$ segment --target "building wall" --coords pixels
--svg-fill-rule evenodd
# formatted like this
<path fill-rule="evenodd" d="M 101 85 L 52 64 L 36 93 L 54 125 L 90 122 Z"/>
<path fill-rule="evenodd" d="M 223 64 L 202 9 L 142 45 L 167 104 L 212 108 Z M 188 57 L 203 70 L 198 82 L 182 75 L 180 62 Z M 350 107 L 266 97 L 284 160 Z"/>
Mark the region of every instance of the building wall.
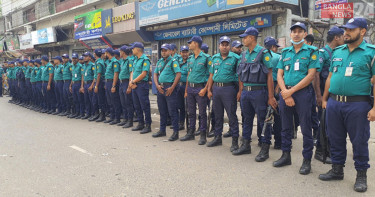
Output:
<path fill-rule="evenodd" d="M 2 12 L 3 16 L 4 16 L 16 10 L 16 9 L 20 9 L 31 5 L 37 2 L 39 0 L 1 0 L 2 2 L 1 7 L 2 5 Z"/>

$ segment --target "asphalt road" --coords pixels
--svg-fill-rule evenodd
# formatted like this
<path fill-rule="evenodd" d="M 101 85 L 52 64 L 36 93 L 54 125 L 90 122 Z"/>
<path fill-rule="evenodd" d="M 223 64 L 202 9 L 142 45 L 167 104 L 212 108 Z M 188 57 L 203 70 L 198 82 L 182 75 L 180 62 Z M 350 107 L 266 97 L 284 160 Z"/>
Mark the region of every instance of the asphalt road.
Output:
<path fill-rule="evenodd" d="M 224 139 L 223 146 L 211 148 L 197 145 L 198 140 L 186 142 L 168 142 L 167 140 L 172 131 L 168 129 L 166 138 L 155 139 L 149 134 L 141 135 L 128 129 L 97 123 L 37 113 L 12 104 L 7 103 L 9 97 L 2 97 L 0 101 L 0 196 L 5 197 L 32 196 L 77 196 L 81 197 L 90 196 L 112 196 L 116 197 L 129 196 L 375 196 L 375 177 L 373 168 L 368 171 L 368 191 L 364 194 L 358 194 L 352 190 L 356 173 L 353 165 L 351 145 L 348 140 L 348 161 L 345 168 L 345 177 L 343 181 L 323 182 L 318 179 L 318 175 L 329 170 L 331 166 L 312 160 L 312 173 L 305 176 L 297 173 L 302 162 L 302 136 L 299 132 L 298 139 L 293 140 L 292 165 L 281 168 L 272 168 L 272 162 L 280 157 L 282 151 L 271 149 L 269 159 L 261 164 L 253 161 L 260 149 L 252 143 L 252 154 L 241 156 L 232 156 L 229 150 L 231 143 L 231 139 Z M 157 114 L 153 114 L 153 132 L 157 131 L 159 118 Z M 371 137 L 370 144 L 370 153 L 374 153 L 375 147 L 375 140 Z M 182 130 L 180 137 L 186 133 Z M 374 160 L 369 163 L 374 166 Z M 371 154 L 370 159 L 375 155 Z"/>

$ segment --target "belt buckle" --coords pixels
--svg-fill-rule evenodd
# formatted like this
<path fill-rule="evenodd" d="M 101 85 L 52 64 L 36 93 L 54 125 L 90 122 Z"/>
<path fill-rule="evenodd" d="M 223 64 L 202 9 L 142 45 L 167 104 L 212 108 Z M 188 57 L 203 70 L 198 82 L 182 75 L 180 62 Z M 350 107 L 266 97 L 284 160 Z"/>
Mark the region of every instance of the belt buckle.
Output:
<path fill-rule="evenodd" d="M 252 86 L 248 86 L 248 91 L 252 91 Z"/>
<path fill-rule="evenodd" d="M 347 97 L 346 96 L 338 95 L 337 96 L 337 100 L 340 102 L 347 102 Z"/>
<path fill-rule="evenodd" d="M 224 85 L 224 83 L 218 83 L 219 85 L 219 87 L 223 87 Z"/>

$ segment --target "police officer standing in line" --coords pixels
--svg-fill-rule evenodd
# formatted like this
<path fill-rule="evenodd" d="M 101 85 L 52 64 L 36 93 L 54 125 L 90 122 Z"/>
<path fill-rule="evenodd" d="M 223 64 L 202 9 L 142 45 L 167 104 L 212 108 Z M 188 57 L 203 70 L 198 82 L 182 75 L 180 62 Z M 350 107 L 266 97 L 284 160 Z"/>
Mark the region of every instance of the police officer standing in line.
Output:
<path fill-rule="evenodd" d="M 25 83 L 26 88 L 26 92 L 27 98 L 25 107 L 30 108 L 31 106 L 31 102 L 33 98 L 32 95 L 32 88 L 30 80 L 31 76 L 31 72 L 33 68 L 33 66 L 32 61 L 27 61 L 26 69 L 25 73 L 26 85 Z"/>
<path fill-rule="evenodd" d="M 172 58 L 176 59 L 178 62 L 182 62 L 183 60 L 181 55 L 177 53 L 177 49 L 178 49 L 176 44 L 172 43 L 170 44 L 171 50 L 171 54 Z"/>
<path fill-rule="evenodd" d="M 17 77 L 16 75 L 18 82 L 18 88 L 20 100 L 21 101 L 19 105 L 23 107 L 27 99 L 25 83 L 25 69 L 26 71 L 25 65 L 27 65 L 27 63 L 24 64 L 25 61 L 21 60 L 19 60 L 19 68 L 17 72 Z"/>
<path fill-rule="evenodd" d="M 94 104 L 94 108 L 93 109 L 95 113 L 100 109 L 100 113 L 97 115 L 91 116 L 93 117 L 88 120 L 91 121 L 102 122 L 106 120 L 105 114 L 106 112 L 106 104 L 105 93 L 104 84 L 105 86 L 104 79 L 105 67 L 103 59 L 100 57 L 103 57 L 103 50 L 99 49 L 95 49 L 94 54 L 95 58 L 96 58 L 95 62 L 94 83 L 95 84 L 94 89 L 94 93 L 93 98 L 92 100 Z"/>
<path fill-rule="evenodd" d="M 241 54 L 241 60 L 237 74 L 239 74 L 239 91 L 237 95 L 237 99 L 241 104 L 241 110 L 244 116 L 243 129 L 243 141 L 241 146 L 238 150 L 233 151 L 233 155 L 250 154 L 251 152 L 251 148 L 250 144 L 253 126 L 253 120 L 256 113 L 257 115 L 257 128 L 258 144 L 262 147 L 255 159 L 258 162 L 262 162 L 269 158 L 269 149 L 271 142 L 271 128 L 267 127 L 264 137 L 260 135 L 263 128 L 268 105 L 275 109 L 277 106 L 276 100 L 274 97 L 274 86 L 272 78 L 272 74 L 271 53 L 266 49 L 257 44 L 257 40 L 259 32 L 255 27 L 249 27 L 241 36 L 243 44 L 249 49 Z M 243 78 L 241 73 L 249 66 L 251 70 L 259 70 L 255 73 L 249 71 L 248 79 Z"/>
<path fill-rule="evenodd" d="M 36 73 L 34 72 L 35 64 L 35 60 L 30 60 L 30 64 L 29 65 L 31 69 L 30 70 L 30 82 L 31 88 L 30 86 L 31 91 L 30 100 L 30 106 L 29 104 L 28 109 L 33 110 L 35 108 L 36 104 L 36 99 L 35 82 L 35 77 Z"/>
<path fill-rule="evenodd" d="M 7 74 L 9 87 L 10 91 L 10 96 L 12 97 L 11 100 L 7 101 L 10 103 L 14 103 L 12 104 L 16 103 L 16 100 L 14 86 L 14 79 L 13 75 L 14 71 L 14 63 L 13 61 L 9 61 L 8 64 Z"/>
<path fill-rule="evenodd" d="M 177 108 L 177 94 L 178 84 L 181 77 L 181 73 L 179 64 L 177 59 L 171 56 L 172 52 L 171 46 L 168 44 L 163 44 L 161 47 L 161 54 L 162 58 L 158 61 L 154 73 L 154 82 L 158 91 L 157 98 L 158 107 L 160 115 L 160 130 L 156 133 L 151 136 L 155 137 L 159 137 L 166 136 L 166 128 L 167 124 L 168 114 L 170 114 L 173 127 L 173 133 L 169 140 L 170 141 L 176 141 L 179 137 L 179 116 Z"/>
<path fill-rule="evenodd" d="M 2 95 L 3 91 L 3 77 L 4 71 L 2 67 L 0 65 L 0 97 L 3 97 L 3 93 Z"/>
<path fill-rule="evenodd" d="M 63 100 L 65 107 L 65 111 L 62 113 L 58 115 L 60 116 L 67 116 L 71 114 L 72 112 L 72 97 L 71 93 L 69 89 L 71 83 L 72 77 L 72 66 L 70 62 L 69 61 L 69 56 L 68 54 L 64 54 L 62 55 L 63 65 L 63 78 L 62 76 L 63 82 L 63 93 L 62 91 Z M 74 53 L 71 55 L 75 57 L 78 55 Z"/>
<path fill-rule="evenodd" d="M 344 30 L 335 26 L 327 32 L 327 45 L 319 50 L 319 60 L 321 65 L 317 72 L 313 81 L 313 85 L 315 90 L 319 112 L 318 113 L 318 117 L 321 117 L 322 113 L 322 94 L 324 93 L 326 80 L 329 74 L 329 67 L 330 67 L 333 49 L 344 44 L 344 36 L 343 38 Z M 316 149 L 314 157 L 316 159 L 323 162 L 323 155 L 322 148 L 320 142 L 320 131 L 318 128 Z M 329 156 L 326 159 L 326 163 L 331 164 L 332 162 Z"/>
<path fill-rule="evenodd" d="M 43 108 L 42 103 L 42 97 L 43 99 L 42 93 L 42 89 L 41 72 L 41 68 L 40 70 L 41 64 L 41 58 L 40 60 L 39 58 L 35 60 L 35 64 L 34 71 L 33 71 L 35 74 L 35 91 L 36 95 L 35 99 L 36 103 L 36 108 L 35 106 L 34 111 L 40 112 Z"/>
<path fill-rule="evenodd" d="M 53 58 L 55 64 L 54 73 L 55 90 L 55 94 L 57 111 L 56 111 L 51 115 L 56 115 L 64 112 L 65 110 L 65 103 L 63 99 L 63 71 L 64 67 L 62 64 L 63 61 L 61 57 L 59 56 L 57 56 Z"/>
<path fill-rule="evenodd" d="M 85 63 L 84 62 L 83 69 L 83 80 L 81 83 L 81 89 L 84 93 L 85 109 L 85 116 L 81 118 L 83 119 L 87 119 L 91 117 L 93 113 L 92 109 L 93 105 L 92 103 L 94 80 L 95 65 L 91 62 L 91 56 L 92 56 L 90 52 L 85 52 L 83 55 Z"/>
<path fill-rule="evenodd" d="M 238 88 L 236 88 L 236 83 L 238 80 L 236 73 L 239 60 L 239 56 L 232 52 L 230 52 L 230 38 L 226 36 L 220 38 L 220 43 L 219 48 L 220 52 L 212 57 L 212 64 L 209 70 L 210 74 L 208 81 L 208 93 L 207 95 L 210 99 L 213 95 L 213 108 L 215 108 L 215 137 L 212 141 L 207 144 L 208 147 L 212 147 L 222 145 L 222 137 L 224 118 L 224 108 L 227 113 L 229 120 L 229 124 L 232 136 L 232 144 L 230 151 L 232 152 L 238 149 L 238 142 L 239 132 L 238 119 L 236 114 L 237 106 L 237 101 L 236 97 L 238 93 Z M 205 136 L 201 136 L 201 138 L 205 138 Z"/>
<path fill-rule="evenodd" d="M 181 62 L 179 62 L 181 74 L 177 96 L 178 102 L 177 100 L 178 105 L 179 117 L 179 130 L 184 130 L 185 118 L 185 110 L 189 110 L 187 109 L 185 109 L 185 100 L 184 96 L 186 87 L 186 83 L 188 72 L 188 67 L 187 60 L 189 57 L 189 48 L 185 45 L 180 47 L 180 50 Z M 188 125 L 185 126 L 188 127 Z"/>
<path fill-rule="evenodd" d="M 44 69 L 43 69 L 41 78 L 43 82 L 42 87 L 43 92 L 45 99 L 45 101 L 47 105 L 47 111 L 42 112 L 45 113 L 51 114 L 56 111 L 56 101 L 54 93 L 54 87 L 55 85 L 53 81 L 54 72 L 54 68 L 52 64 L 49 61 L 48 57 L 45 55 L 44 54 L 41 58 L 43 66 L 44 64 Z"/>
<path fill-rule="evenodd" d="M 370 102 L 371 84 L 371 79 L 375 79 L 375 68 L 374 64 L 375 46 L 365 42 L 363 38 L 367 32 L 367 22 L 365 18 L 352 18 L 342 27 L 345 30 L 344 37 L 345 44 L 334 49 L 330 68 L 330 72 L 326 82 L 325 91 L 323 97 L 322 107 L 326 108 L 327 126 L 327 132 L 329 137 L 332 163 L 332 169 L 325 174 L 320 174 L 319 179 L 326 181 L 333 180 L 342 180 L 344 176 L 343 168 L 345 164 L 347 154 L 346 145 L 347 134 L 353 146 L 353 154 L 354 164 L 357 174 L 354 190 L 358 192 L 365 192 L 367 189 L 367 169 L 371 166 L 368 164 L 369 158 L 368 142 L 370 135 L 370 121 L 375 121 L 375 109 L 374 104 Z"/>
<path fill-rule="evenodd" d="M 272 56 L 271 59 L 271 65 L 273 66 L 272 71 L 272 76 L 274 83 L 275 94 L 275 98 L 278 102 L 279 100 L 279 95 L 280 89 L 277 83 L 277 74 L 278 68 L 277 70 L 277 65 L 280 59 L 280 54 L 277 53 L 277 49 L 280 47 L 277 43 L 276 39 L 272 37 L 266 37 L 264 40 L 264 47 L 270 51 Z M 273 126 L 274 142 L 274 149 L 281 149 L 281 120 L 280 115 L 278 112 L 279 110 L 277 109 L 277 113 L 274 113 L 274 122 Z"/>
<path fill-rule="evenodd" d="M 208 55 L 202 52 L 201 48 L 202 46 L 202 38 L 199 36 L 194 36 L 188 41 L 189 49 L 193 51 L 193 55 L 191 55 L 187 61 L 189 71 L 187 81 L 185 93 L 184 97 L 187 97 L 189 114 L 189 123 L 188 130 L 186 135 L 180 139 L 181 141 L 194 140 L 195 138 L 194 132 L 196 127 L 196 106 L 198 103 L 199 116 L 200 128 L 198 128 L 201 134 L 201 138 L 198 143 L 200 145 L 204 145 L 206 142 L 207 114 L 206 112 L 208 99 L 206 96 L 208 87 L 207 80 L 208 80 L 207 76 L 208 70 L 211 65 L 211 57 Z"/>
<path fill-rule="evenodd" d="M 80 91 L 82 76 L 83 71 L 82 66 L 79 62 L 79 60 L 78 55 L 74 54 L 72 56 L 72 81 L 69 89 L 73 96 L 73 100 L 75 108 L 75 113 L 73 113 L 67 118 L 74 118 L 78 119 L 83 116 L 85 108 L 84 103 L 84 96 L 82 92 L 80 92 Z"/>
<path fill-rule="evenodd" d="M 121 102 L 122 108 L 122 112 L 124 116 L 124 121 L 121 123 L 117 125 L 119 126 L 123 126 L 123 128 L 129 128 L 133 126 L 133 122 L 134 112 L 133 104 L 132 91 L 130 87 L 129 88 L 129 83 L 130 73 L 133 66 L 133 62 L 131 58 L 130 57 L 130 53 L 131 49 L 127 46 L 125 45 L 120 48 L 120 57 L 121 55 L 120 66 L 121 70 L 119 75 L 120 87 L 119 91 Z"/>
<path fill-rule="evenodd" d="M 291 32 L 291 41 L 294 46 L 284 48 L 277 67 L 278 69 L 278 84 L 281 90 L 279 108 L 280 106 L 280 114 L 282 122 L 282 149 L 283 153 L 280 159 L 273 163 L 273 167 L 281 167 L 287 165 L 291 165 L 291 156 L 290 154 L 292 142 L 293 128 L 293 111 L 296 110 L 300 123 L 303 136 L 303 149 L 302 154 L 304 158 L 302 165 L 299 171 L 300 174 L 306 175 L 310 173 L 311 169 L 311 161 L 314 144 L 312 134 L 311 111 L 313 91 L 311 84 L 315 74 L 316 70 L 319 66 L 318 52 L 312 47 L 304 43 L 304 38 L 306 35 L 306 27 L 303 23 L 297 22 L 290 28 Z"/>
<path fill-rule="evenodd" d="M 139 42 L 134 42 L 131 47 L 135 59 L 134 60 L 133 69 L 130 76 L 130 80 L 129 85 L 133 91 L 133 101 L 137 117 L 138 115 L 138 125 L 131 131 L 141 131 L 140 134 L 145 134 L 151 132 L 151 124 L 152 122 L 151 117 L 151 113 L 149 95 L 149 87 L 148 82 L 149 78 L 150 66 L 151 64 L 149 59 L 144 53 L 144 45 Z"/>
<path fill-rule="evenodd" d="M 120 123 L 121 113 L 121 108 L 119 93 L 119 80 L 120 65 L 118 61 L 114 56 L 115 52 L 112 48 L 107 48 L 106 53 L 107 58 L 108 56 L 109 62 L 106 68 L 105 76 L 106 80 L 106 84 L 105 86 L 107 98 L 107 102 L 112 106 L 110 110 L 110 119 L 103 122 L 105 123 L 109 123 L 110 125 L 114 125 Z"/>

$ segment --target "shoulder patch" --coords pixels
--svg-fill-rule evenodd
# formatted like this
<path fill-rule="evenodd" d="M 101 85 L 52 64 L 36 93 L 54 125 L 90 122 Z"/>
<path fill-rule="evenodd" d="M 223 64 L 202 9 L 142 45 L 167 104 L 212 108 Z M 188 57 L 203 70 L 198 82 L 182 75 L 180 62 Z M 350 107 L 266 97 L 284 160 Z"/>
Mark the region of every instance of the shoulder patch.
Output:
<path fill-rule="evenodd" d="M 114 64 L 114 68 L 118 67 L 117 66 L 117 64 Z"/>
<path fill-rule="evenodd" d="M 317 58 L 317 57 L 314 53 L 314 56 L 313 54 L 311 58 L 314 60 L 318 59 Z"/>
<path fill-rule="evenodd" d="M 48 69 L 51 70 L 51 68 Z"/>
<path fill-rule="evenodd" d="M 92 70 L 95 70 L 95 67 L 92 67 Z"/>
<path fill-rule="evenodd" d="M 270 59 L 269 55 L 268 57 L 267 55 L 265 58 L 266 61 L 269 61 Z"/>
<path fill-rule="evenodd" d="M 174 64 L 173 67 L 177 67 L 177 64 Z"/>
<path fill-rule="evenodd" d="M 144 63 L 144 66 L 147 66 L 147 63 Z"/>
<path fill-rule="evenodd" d="M 208 65 L 212 65 L 212 61 L 210 61 L 209 60 Z"/>
<path fill-rule="evenodd" d="M 129 64 L 129 67 L 132 67 L 132 64 Z"/>

